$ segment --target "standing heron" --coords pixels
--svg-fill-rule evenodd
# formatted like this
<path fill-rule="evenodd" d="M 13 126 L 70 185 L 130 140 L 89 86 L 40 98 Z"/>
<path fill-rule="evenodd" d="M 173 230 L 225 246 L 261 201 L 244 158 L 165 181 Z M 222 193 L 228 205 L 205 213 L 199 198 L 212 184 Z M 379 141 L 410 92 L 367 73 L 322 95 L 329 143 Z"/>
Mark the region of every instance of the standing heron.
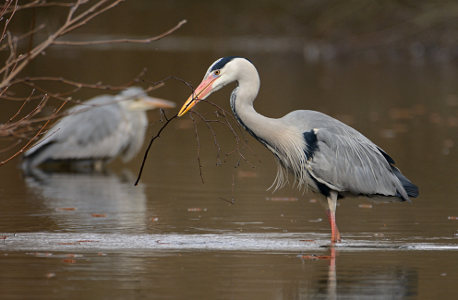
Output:
<path fill-rule="evenodd" d="M 237 82 L 237 86 L 232 92 L 230 99 L 230 106 L 238 122 L 255 138 L 270 150 L 276 158 L 278 163 L 277 175 L 272 186 L 275 190 L 285 185 L 288 180 L 288 172 L 292 173 L 299 188 L 307 187 L 324 195 L 327 200 L 325 204 L 331 228 L 331 243 L 341 241 L 335 218 L 337 199 L 346 196 L 360 196 L 389 198 L 400 201 L 409 201 L 409 197 L 418 197 L 418 188 L 412 183 L 394 166 L 395 162 L 388 154 L 355 129 L 325 114 L 309 110 L 297 110 L 277 119 L 264 116 L 255 111 L 253 104 L 260 87 L 260 80 L 256 68 L 249 60 L 239 57 L 224 57 L 214 62 L 207 71 L 202 81 L 180 110 L 178 116 L 182 116 L 199 102 L 229 83 Z"/>
<path fill-rule="evenodd" d="M 60 120 L 45 134 L 43 138 L 27 151 L 24 156 L 24 169 L 53 164 L 70 166 L 72 170 L 91 169 L 99 169 L 117 156 L 121 156 L 124 162 L 130 161 L 140 149 L 143 143 L 148 122 L 146 111 L 157 108 L 171 108 L 176 105 L 170 101 L 149 97 L 141 87 L 131 87 L 116 95 L 101 95 L 68 110 L 68 115 Z"/>

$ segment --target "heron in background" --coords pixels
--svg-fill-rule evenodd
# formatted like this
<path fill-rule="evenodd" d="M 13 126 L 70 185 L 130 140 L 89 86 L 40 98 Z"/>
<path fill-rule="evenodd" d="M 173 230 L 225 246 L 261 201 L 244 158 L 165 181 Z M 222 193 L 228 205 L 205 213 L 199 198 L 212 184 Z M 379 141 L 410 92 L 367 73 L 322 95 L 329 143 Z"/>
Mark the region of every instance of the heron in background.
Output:
<path fill-rule="evenodd" d="M 325 196 L 327 201 L 324 201 L 331 228 L 331 243 L 339 242 L 341 238 L 335 219 L 337 199 L 347 196 L 358 196 L 377 197 L 402 201 L 409 201 L 409 197 L 418 197 L 418 188 L 412 183 L 394 166 L 395 162 L 387 153 L 353 128 L 323 113 L 309 110 L 297 110 L 277 119 L 264 116 L 255 111 L 253 104 L 260 87 L 260 79 L 256 68 L 249 60 L 239 57 L 225 57 L 217 60 L 208 69 L 202 81 L 180 110 L 178 116 L 182 116 L 199 102 L 229 83 L 236 82 L 237 86 L 232 92 L 230 99 L 230 106 L 238 122 L 255 138 L 270 150 L 276 158 L 278 163 L 277 175 L 271 187 L 275 190 L 285 185 L 288 181 L 288 172 L 292 173 L 299 188 L 306 187 Z"/>
<path fill-rule="evenodd" d="M 133 158 L 142 146 L 148 122 L 146 111 L 157 108 L 171 108 L 176 105 L 170 101 L 149 97 L 141 87 L 131 87 L 116 95 L 101 95 L 68 110 L 68 115 L 60 120 L 33 146 L 24 154 L 23 168 L 26 170 L 31 168 L 48 166 L 69 167 L 71 171 L 99 170 L 104 167 L 106 163 L 120 155 L 125 163 Z"/>

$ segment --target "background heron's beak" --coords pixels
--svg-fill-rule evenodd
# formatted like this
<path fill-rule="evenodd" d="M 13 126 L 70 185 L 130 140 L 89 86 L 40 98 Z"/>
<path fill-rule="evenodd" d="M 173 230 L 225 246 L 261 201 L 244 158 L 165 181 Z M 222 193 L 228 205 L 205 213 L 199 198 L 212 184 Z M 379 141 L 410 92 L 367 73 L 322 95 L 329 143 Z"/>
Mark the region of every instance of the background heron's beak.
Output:
<path fill-rule="evenodd" d="M 176 105 L 174 102 L 163 99 L 150 97 L 149 96 L 147 97 L 142 97 L 141 101 L 145 108 L 145 109 L 150 110 L 148 109 L 162 108 L 166 109 L 175 107 Z"/>
<path fill-rule="evenodd" d="M 203 80 L 196 89 L 193 94 L 189 96 L 185 103 L 181 108 L 178 114 L 178 118 L 182 116 L 193 107 L 201 100 L 205 99 L 210 93 L 212 89 L 213 82 L 218 78 L 213 76 L 209 76 Z"/>

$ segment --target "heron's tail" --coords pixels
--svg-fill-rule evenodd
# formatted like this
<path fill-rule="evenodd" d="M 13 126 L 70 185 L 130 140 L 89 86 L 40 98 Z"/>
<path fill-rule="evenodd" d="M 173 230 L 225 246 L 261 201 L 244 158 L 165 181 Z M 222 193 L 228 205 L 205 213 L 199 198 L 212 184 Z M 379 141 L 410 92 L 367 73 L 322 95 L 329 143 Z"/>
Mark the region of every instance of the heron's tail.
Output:
<path fill-rule="evenodd" d="M 414 184 L 399 171 L 399 169 L 393 166 L 392 165 L 392 170 L 395 175 L 400 181 L 405 191 L 409 197 L 415 198 L 419 195 L 419 191 L 418 187 Z"/>

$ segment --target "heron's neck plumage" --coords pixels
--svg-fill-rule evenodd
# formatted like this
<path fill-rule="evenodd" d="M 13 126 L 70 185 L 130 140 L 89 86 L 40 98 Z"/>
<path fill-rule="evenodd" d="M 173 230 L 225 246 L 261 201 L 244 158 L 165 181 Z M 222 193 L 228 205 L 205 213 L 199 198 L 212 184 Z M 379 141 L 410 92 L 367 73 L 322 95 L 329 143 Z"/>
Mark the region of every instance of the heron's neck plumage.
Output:
<path fill-rule="evenodd" d="M 260 80 L 257 71 L 254 69 L 249 68 L 241 73 L 237 81 L 238 86 L 233 91 L 231 95 L 231 108 L 235 116 L 241 125 L 252 135 L 266 145 L 269 144 L 269 140 L 272 139 L 272 134 L 276 132 L 275 127 L 279 125 L 277 119 L 267 117 L 258 113 L 254 108 L 253 103 L 258 93 L 260 86 Z"/>
<path fill-rule="evenodd" d="M 271 187 L 275 189 L 282 187 L 288 181 L 285 169 L 295 173 L 300 186 L 304 184 L 302 180 L 305 170 L 296 162 L 305 161 L 304 144 L 302 133 L 298 132 L 295 127 L 291 126 L 282 119 L 270 118 L 260 114 L 254 109 L 253 103 L 256 97 L 260 87 L 260 82 L 258 74 L 253 65 L 253 68 L 248 68 L 239 74 L 237 79 L 238 85 L 231 94 L 231 107 L 235 116 L 241 125 L 252 135 L 267 147 L 278 158 L 279 166 L 276 179 Z"/>

